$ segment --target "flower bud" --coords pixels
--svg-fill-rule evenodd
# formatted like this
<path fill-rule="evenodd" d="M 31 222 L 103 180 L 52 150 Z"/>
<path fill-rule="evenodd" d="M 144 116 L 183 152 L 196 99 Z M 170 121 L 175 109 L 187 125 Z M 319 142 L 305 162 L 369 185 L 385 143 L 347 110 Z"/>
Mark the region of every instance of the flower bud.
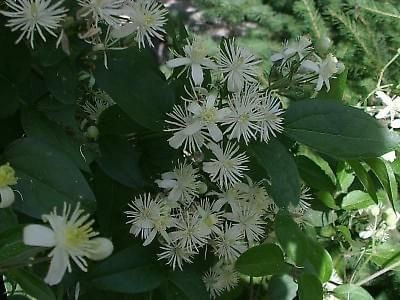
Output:
<path fill-rule="evenodd" d="M 318 43 L 318 47 L 323 51 L 327 51 L 331 47 L 333 43 L 331 39 L 327 36 L 323 36 L 319 41 Z"/>
<path fill-rule="evenodd" d="M 345 64 L 341 62 L 338 62 L 336 66 L 337 72 L 335 73 L 340 74 L 345 70 Z"/>
<path fill-rule="evenodd" d="M 206 184 L 202 182 L 200 182 L 197 188 L 197 189 L 200 195 L 201 194 L 205 194 L 207 192 L 208 188 Z"/>
<path fill-rule="evenodd" d="M 377 217 L 379 215 L 380 211 L 380 209 L 378 205 L 374 205 L 369 208 L 368 209 L 369 212 L 372 216 Z"/>
<path fill-rule="evenodd" d="M 389 208 L 385 210 L 383 217 L 385 221 L 388 226 L 388 229 L 391 230 L 395 229 L 398 221 L 398 218 L 396 214 L 393 210 L 394 209 Z"/>
<path fill-rule="evenodd" d="M 112 243 L 109 239 L 100 237 L 96 238 L 94 238 L 90 241 L 94 243 L 93 249 L 88 256 L 89 259 L 97 261 L 102 260 L 106 258 L 112 254 L 114 248 Z"/>
<path fill-rule="evenodd" d="M 0 166 L 0 188 L 3 187 L 10 186 L 8 185 L 13 185 L 17 183 L 17 178 L 16 178 L 14 169 L 11 167 L 9 163 L 3 164 L 5 165 Z"/>
<path fill-rule="evenodd" d="M 99 135 L 99 131 L 97 127 L 95 126 L 89 126 L 86 131 L 86 136 L 91 139 L 95 140 L 97 139 Z"/>
<path fill-rule="evenodd" d="M 5 208 L 10 206 L 15 200 L 15 196 L 13 191 L 10 187 L 6 186 L 0 188 L 0 208 Z"/>

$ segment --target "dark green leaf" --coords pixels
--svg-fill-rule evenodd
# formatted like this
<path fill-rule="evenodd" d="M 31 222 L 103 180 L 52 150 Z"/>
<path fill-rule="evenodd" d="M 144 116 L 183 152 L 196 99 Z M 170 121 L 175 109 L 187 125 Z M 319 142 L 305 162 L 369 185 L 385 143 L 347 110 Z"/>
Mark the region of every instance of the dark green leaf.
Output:
<path fill-rule="evenodd" d="M 300 176 L 306 184 L 312 188 L 319 190 L 325 190 L 332 191 L 336 188 L 329 177 L 322 171 L 320 167 L 311 160 L 304 156 L 296 156 L 295 159 L 300 175 Z"/>
<path fill-rule="evenodd" d="M 20 101 L 16 88 L 6 79 L 2 77 L 1 73 L 0 76 L 0 108 L 1 106 L 0 115 L 0 119 L 8 117 L 13 114 L 17 111 L 20 105 L 19 101 Z"/>
<path fill-rule="evenodd" d="M 384 154 L 390 151 L 400 142 L 400 137 L 396 134 L 391 132 L 383 125 L 366 113 L 358 109 L 341 104 L 337 102 L 308 100 L 292 103 L 287 110 L 285 120 L 286 124 L 285 128 L 285 132 L 287 136 L 316 150 L 337 158 L 348 159 L 352 159 L 376 157 Z"/>
<path fill-rule="evenodd" d="M 271 180 L 271 194 L 274 200 L 279 207 L 284 208 L 288 207 L 290 203 L 295 206 L 298 204 L 300 195 L 300 180 L 298 170 L 292 155 L 277 139 L 273 139 L 267 144 L 254 143 L 249 146 L 248 152 L 267 173 Z"/>
<path fill-rule="evenodd" d="M 286 275 L 276 275 L 272 276 L 268 283 L 267 298 L 268 299 L 291 300 L 295 298 L 297 293 L 298 285 L 296 284 L 291 276 L 284 274 Z"/>
<path fill-rule="evenodd" d="M 282 251 L 278 245 L 272 244 L 261 244 L 261 245 L 253 247 L 248 250 L 239 257 L 236 263 L 236 269 L 243 274 L 255 277 L 259 277 L 263 276 L 276 274 L 288 272 L 290 269 L 286 263 L 285 265 L 284 257 Z"/>
<path fill-rule="evenodd" d="M 102 170 L 109 176 L 118 182 L 129 187 L 139 187 L 143 185 L 143 180 L 140 168 L 139 167 L 139 154 L 137 153 L 137 149 L 126 140 L 118 136 L 107 135 L 100 138 L 99 143 L 101 151 L 101 157 L 99 157 L 97 161 Z"/>
<path fill-rule="evenodd" d="M 319 211 L 311 209 L 309 209 L 305 212 L 304 217 L 304 219 L 307 224 L 314 227 L 323 227 L 330 224 L 334 223 L 337 219 L 337 214 L 333 211 L 332 210 L 326 211 Z"/>
<path fill-rule="evenodd" d="M 338 209 L 340 209 L 341 208 L 337 205 L 335 200 L 331 193 L 327 191 L 318 191 L 320 192 L 315 193 L 317 197 L 323 204 L 329 208 L 337 210 Z"/>
<path fill-rule="evenodd" d="M 155 256 L 147 249 L 140 245 L 136 245 L 123 250 L 113 255 L 109 258 L 92 269 L 89 274 L 89 279 L 92 285 L 98 289 L 122 293 L 140 293 L 150 291 L 156 289 L 166 279 L 166 275 L 159 265 Z"/>
<path fill-rule="evenodd" d="M 106 110 L 100 115 L 98 126 L 99 130 L 102 135 L 125 135 L 135 133 L 135 134 L 143 131 L 143 128 L 133 122 L 131 118 L 125 113 L 121 109 L 118 105 L 114 105 Z"/>
<path fill-rule="evenodd" d="M 201 275 L 194 271 L 188 271 L 186 270 L 182 272 L 176 271 L 178 272 L 173 272 L 169 274 L 168 278 L 173 284 L 179 288 L 188 299 L 193 300 L 206 300 L 210 298 L 209 294 L 206 289 L 202 280 Z"/>
<path fill-rule="evenodd" d="M 20 285 L 23 290 L 29 295 L 41 300 L 55 300 L 56 298 L 53 292 L 43 280 L 36 275 L 26 269 L 16 269 L 7 273 L 8 277 L 9 276 Z"/>
<path fill-rule="evenodd" d="M 36 218 L 41 218 L 42 214 L 50 212 L 55 206 L 62 208 L 64 202 L 74 205 L 79 202 L 88 210 L 93 210 L 96 204 L 94 196 L 85 178 L 74 163 L 57 150 L 49 145 L 41 143 L 31 138 L 24 138 L 13 143 L 6 149 L 5 156 L 6 160 L 13 166 L 19 179 L 15 189 L 19 190 L 24 198 L 16 200 L 13 207 L 19 211 Z"/>
<path fill-rule="evenodd" d="M 106 91 L 128 116 L 140 125 L 153 130 L 160 131 L 164 128 L 165 113 L 171 111 L 173 105 L 175 101 L 174 91 L 168 86 L 166 82 L 159 74 L 152 59 L 149 55 L 147 51 L 141 51 L 131 48 L 131 49 L 114 54 L 109 61 L 109 71 L 102 66 L 97 67 L 95 76 L 99 87 Z"/>
<path fill-rule="evenodd" d="M 298 279 L 298 289 L 299 299 L 302 300 L 322 300 L 323 298 L 323 290 L 321 281 L 315 276 L 310 274 L 302 274 Z"/>
<path fill-rule="evenodd" d="M 284 213 L 279 213 L 275 220 L 275 232 L 278 240 L 287 257 L 294 262 L 296 266 L 304 267 L 305 272 L 318 276 L 321 281 L 325 282 L 329 280 L 332 272 L 332 260 L 328 252 L 319 244 L 308 237 L 302 232 L 294 221 L 289 216 Z"/>
<path fill-rule="evenodd" d="M 374 300 L 374 299 L 366 290 L 359 286 L 352 284 L 344 284 L 334 289 L 334 294 L 338 299 L 343 300 Z"/>
<path fill-rule="evenodd" d="M 377 204 L 378 200 L 376 193 L 376 189 L 373 181 L 371 177 L 360 162 L 356 161 L 348 161 L 348 163 L 354 171 L 357 177 L 360 181 L 371 197 Z"/>

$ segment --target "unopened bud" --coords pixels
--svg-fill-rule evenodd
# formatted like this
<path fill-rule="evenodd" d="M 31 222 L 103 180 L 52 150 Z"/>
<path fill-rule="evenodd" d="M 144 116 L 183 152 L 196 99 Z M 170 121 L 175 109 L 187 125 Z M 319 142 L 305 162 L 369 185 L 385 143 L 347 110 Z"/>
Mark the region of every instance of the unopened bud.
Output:
<path fill-rule="evenodd" d="M 93 126 L 89 126 L 86 131 L 86 136 L 90 139 L 96 140 L 97 139 L 99 135 L 99 131 L 97 127 L 92 125 Z"/>

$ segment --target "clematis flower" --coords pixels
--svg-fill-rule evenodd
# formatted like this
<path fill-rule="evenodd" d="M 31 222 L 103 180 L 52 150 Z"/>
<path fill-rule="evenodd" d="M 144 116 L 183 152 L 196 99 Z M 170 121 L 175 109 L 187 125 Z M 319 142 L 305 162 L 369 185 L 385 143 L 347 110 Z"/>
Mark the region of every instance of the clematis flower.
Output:
<path fill-rule="evenodd" d="M 51 3 L 51 0 L 6 0 L 5 4 L 11 11 L 0 11 L 1 14 L 9 18 L 6 26 L 11 28 L 12 31 L 22 31 L 16 42 L 19 43 L 24 37 L 29 41 L 33 50 L 34 47 L 34 39 L 36 31 L 39 34 L 43 41 L 47 41 L 44 33 L 46 32 L 55 37 L 57 37 L 54 31 L 61 26 L 61 24 L 68 10 L 61 6 L 64 1 L 59 1 L 54 4 Z"/>
<path fill-rule="evenodd" d="M 400 128 L 400 119 L 396 119 L 396 117 L 400 112 L 400 97 L 398 96 L 391 97 L 385 93 L 381 91 L 377 91 L 376 94 L 377 97 L 382 100 L 382 101 L 385 105 L 385 107 L 381 110 L 378 113 L 375 117 L 378 119 L 383 119 L 389 117 L 390 117 L 390 124 L 392 128 Z"/>
<path fill-rule="evenodd" d="M 179 56 L 178 57 L 168 61 L 166 63 L 169 68 L 174 68 L 182 66 L 185 66 L 185 69 L 190 68 L 191 70 L 191 76 L 196 86 L 200 86 L 203 82 L 204 78 L 203 72 L 203 68 L 215 69 L 215 63 L 211 59 L 207 57 L 208 51 L 207 47 L 200 39 L 196 38 L 191 44 L 188 40 L 188 44 L 183 48 L 185 55 L 183 56 L 176 53 L 175 56 Z"/>
<path fill-rule="evenodd" d="M 315 72 L 319 75 L 315 89 L 316 91 L 320 91 L 325 83 L 328 92 L 330 89 L 330 83 L 329 79 L 333 77 L 337 73 L 339 72 L 341 68 L 339 63 L 336 57 L 329 53 L 323 61 L 319 56 L 315 55 L 317 62 L 312 61 L 308 60 L 303 61 L 301 66 L 305 69 Z"/>
<path fill-rule="evenodd" d="M 15 185 L 17 182 L 17 177 L 15 176 L 15 172 L 13 168 L 11 167 L 9 163 L 7 163 L 1 166 L 0 167 L 0 208 L 5 208 L 11 206 L 15 199 L 14 191 L 10 188 L 10 185 Z"/>
<path fill-rule="evenodd" d="M 84 214 L 84 210 L 80 209 L 80 204 L 78 203 L 72 212 L 71 205 L 64 203 L 62 214 L 59 215 L 56 208 L 51 212 L 42 216 L 43 221 L 49 223 L 50 227 L 42 225 L 33 224 L 25 226 L 23 230 L 23 241 L 26 245 L 53 248 L 48 256 L 51 257 L 50 267 L 44 281 L 50 285 L 58 284 L 62 279 L 66 271 L 71 272 L 71 258 L 82 271 L 87 272 L 87 263 L 86 259 L 97 260 L 102 260 L 108 257 L 113 252 L 113 244 L 109 239 L 98 237 L 98 232 L 95 232 L 92 227 L 94 220 L 89 220 L 90 214 Z"/>

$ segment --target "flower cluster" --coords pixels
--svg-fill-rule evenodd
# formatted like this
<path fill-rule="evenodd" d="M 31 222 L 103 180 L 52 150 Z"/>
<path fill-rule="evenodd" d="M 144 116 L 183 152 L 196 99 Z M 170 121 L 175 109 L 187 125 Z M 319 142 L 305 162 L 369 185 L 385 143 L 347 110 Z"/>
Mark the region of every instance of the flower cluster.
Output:
<path fill-rule="evenodd" d="M 323 59 L 313 51 L 312 42 L 307 37 L 303 36 L 298 38 L 296 42 L 290 45 L 285 41 L 283 48 L 280 52 L 276 53 L 271 56 L 271 61 L 279 67 L 280 71 L 285 74 L 290 73 L 291 67 L 295 65 L 296 73 L 294 76 L 302 82 L 306 83 L 313 82 L 316 84 L 315 91 L 320 91 L 325 84 L 327 91 L 330 91 L 330 79 L 343 72 L 345 67 L 343 63 L 339 62 L 337 58 L 330 53 Z"/>

